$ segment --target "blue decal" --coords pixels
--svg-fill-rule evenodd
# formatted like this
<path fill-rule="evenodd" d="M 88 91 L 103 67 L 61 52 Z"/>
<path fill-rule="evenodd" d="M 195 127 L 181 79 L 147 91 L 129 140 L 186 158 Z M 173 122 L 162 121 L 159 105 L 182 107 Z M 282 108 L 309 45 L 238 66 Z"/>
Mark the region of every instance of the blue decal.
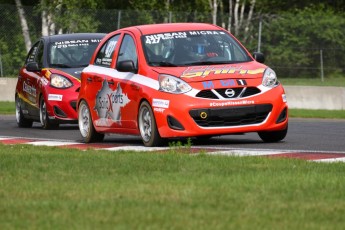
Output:
<path fill-rule="evenodd" d="M 212 81 L 208 81 L 206 82 L 202 82 L 203 84 L 204 89 L 210 89 L 214 88 L 214 85 Z"/>
<path fill-rule="evenodd" d="M 235 81 L 231 79 L 229 80 L 220 80 L 222 86 L 226 87 L 231 86 L 235 86 Z"/>

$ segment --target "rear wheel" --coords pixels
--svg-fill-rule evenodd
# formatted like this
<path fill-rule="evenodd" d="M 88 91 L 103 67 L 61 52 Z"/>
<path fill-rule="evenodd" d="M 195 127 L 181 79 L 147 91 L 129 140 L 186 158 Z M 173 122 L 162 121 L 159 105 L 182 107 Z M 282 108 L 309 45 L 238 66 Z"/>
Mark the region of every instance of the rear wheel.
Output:
<path fill-rule="evenodd" d="M 21 107 L 21 103 L 20 100 L 16 94 L 15 100 L 16 110 L 16 119 L 18 127 L 24 128 L 28 128 L 32 127 L 33 121 L 25 118 L 22 111 Z"/>
<path fill-rule="evenodd" d="M 156 146 L 163 144 L 163 140 L 160 136 L 157 127 L 154 115 L 152 110 L 148 102 L 145 101 L 141 103 L 139 110 L 138 119 L 138 123 L 141 137 L 143 142 L 145 146 L 149 147 Z"/>
<path fill-rule="evenodd" d="M 104 139 L 104 134 L 98 133 L 95 129 L 93 125 L 90 111 L 89 107 L 85 101 L 81 101 L 78 111 L 78 120 L 79 128 L 81 135 L 83 139 L 86 143 L 103 141 L 102 140 Z"/>
<path fill-rule="evenodd" d="M 42 96 L 40 100 L 40 122 L 43 129 L 55 129 L 59 127 L 59 125 L 58 123 L 54 123 L 49 119 L 47 111 L 47 106 L 43 96 Z"/>
<path fill-rule="evenodd" d="M 263 141 L 266 142 L 278 142 L 282 140 L 286 137 L 288 129 L 288 127 L 285 127 L 287 128 L 282 130 L 276 131 L 258 132 L 258 134 Z"/>

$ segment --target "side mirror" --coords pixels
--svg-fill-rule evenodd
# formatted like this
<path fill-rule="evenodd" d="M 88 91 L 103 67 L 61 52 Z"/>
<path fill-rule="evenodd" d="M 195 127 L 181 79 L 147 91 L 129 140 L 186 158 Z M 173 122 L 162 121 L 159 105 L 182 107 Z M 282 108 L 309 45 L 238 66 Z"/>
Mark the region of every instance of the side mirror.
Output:
<path fill-rule="evenodd" d="M 264 63 L 265 61 L 265 59 L 264 54 L 263 54 L 259 52 L 254 52 L 253 55 L 254 59 L 258 62 L 260 63 Z"/>
<path fill-rule="evenodd" d="M 137 69 L 135 68 L 134 63 L 132 60 L 126 60 L 118 62 L 117 67 L 116 65 L 116 69 L 120 72 L 128 72 L 137 73 Z"/>
<path fill-rule="evenodd" d="M 31 63 L 27 63 L 26 67 L 27 71 L 32 72 L 36 72 L 41 71 L 41 67 L 40 69 L 37 62 L 29 62 Z"/>

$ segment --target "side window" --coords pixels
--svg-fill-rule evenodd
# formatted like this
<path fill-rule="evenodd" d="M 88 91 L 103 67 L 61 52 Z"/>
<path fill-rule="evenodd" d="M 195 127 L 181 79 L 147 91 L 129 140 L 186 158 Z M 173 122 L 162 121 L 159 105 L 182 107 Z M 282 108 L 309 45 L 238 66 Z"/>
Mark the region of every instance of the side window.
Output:
<path fill-rule="evenodd" d="M 32 62 L 35 62 L 36 60 L 36 55 L 37 55 L 40 42 L 36 42 L 31 49 L 28 54 L 25 64 Z"/>
<path fill-rule="evenodd" d="M 120 36 L 121 35 L 115 35 L 103 44 L 103 45 L 97 54 L 94 64 L 97 65 L 106 67 L 110 67 L 112 60 L 113 55 L 116 47 L 117 42 Z"/>
<path fill-rule="evenodd" d="M 122 42 L 118 57 L 117 63 L 121 62 L 122 61 L 129 60 L 133 61 L 135 69 L 136 68 L 138 67 L 138 60 L 136 47 L 133 38 L 129 35 L 125 35 L 125 36 Z"/>
<path fill-rule="evenodd" d="M 36 57 L 36 61 L 38 64 L 39 68 L 42 68 L 43 66 L 43 57 L 44 47 L 44 43 L 42 42 L 40 42 L 40 44 L 38 48 L 37 56 Z"/>

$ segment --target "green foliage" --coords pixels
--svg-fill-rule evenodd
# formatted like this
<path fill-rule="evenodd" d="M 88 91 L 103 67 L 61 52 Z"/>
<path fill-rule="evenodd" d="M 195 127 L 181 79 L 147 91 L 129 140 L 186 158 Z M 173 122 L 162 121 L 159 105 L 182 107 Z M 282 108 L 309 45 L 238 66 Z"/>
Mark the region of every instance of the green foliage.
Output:
<path fill-rule="evenodd" d="M 95 10 L 97 6 L 97 1 L 89 0 L 70 0 L 54 1 L 42 0 L 38 6 L 39 12 L 45 11 L 52 16 L 52 20 L 56 25 L 58 31 L 62 31 L 64 33 L 89 32 L 96 32 L 98 24 L 99 24 L 97 20 L 95 20 Z"/>
<path fill-rule="evenodd" d="M 263 18 L 262 43 L 261 42 L 262 51 L 266 57 L 266 64 L 274 68 L 279 76 L 292 77 L 306 76 L 311 77 L 319 76 L 320 70 L 320 50 L 322 49 L 326 77 L 330 75 L 344 75 L 345 51 L 345 19 L 343 15 L 344 4 L 340 4 L 340 1 L 330 1 L 323 0 L 315 2 L 311 0 L 303 1 L 292 0 L 288 2 L 262 0 L 256 2 L 253 18 L 246 33 L 242 27 L 237 37 L 252 53 L 257 47 L 259 18 L 261 13 Z M 212 22 L 209 1 L 205 0 L 194 0 L 190 1 L 178 0 L 154 0 L 150 1 L 136 0 L 74 0 L 68 1 L 28 0 L 23 2 L 32 42 L 36 41 L 41 35 L 41 18 L 43 10 L 50 13 L 55 24 L 55 33 L 96 32 L 110 32 L 123 27 L 141 24 L 150 24 L 168 22 L 170 18 L 172 22 Z M 0 3 L 7 3 L 13 5 L 0 5 L 0 51 L 4 75 L 16 75 L 25 58 L 26 53 L 17 11 L 12 0 L 2 0 Z M 229 1 L 219 2 L 218 17 L 218 25 L 227 25 Z M 246 1 L 246 15 L 250 1 Z M 33 4 L 35 7 L 26 7 Z"/>
<path fill-rule="evenodd" d="M 324 65 L 337 71 L 337 68 L 342 68 L 345 58 L 343 54 L 345 50 L 345 33 L 343 29 L 345 26 L 345 18 L 340 15 L 335 14 L 332 10 L 307 8 L 291 12 L 282 13 L 279 17 L 268 22 L 262 34 L 263 50 L 267 57 L 267 64 L 275 68 L 279 75 L 286 76 L 296 76 L 307 75 L 311 76 L 319 73 L 320 63 L 320 50 L 323 49 L 323 55 Z M 307 66 L 314 68 L 314 72 L 311 72 L 311 69 L 306 69 Z"/>

